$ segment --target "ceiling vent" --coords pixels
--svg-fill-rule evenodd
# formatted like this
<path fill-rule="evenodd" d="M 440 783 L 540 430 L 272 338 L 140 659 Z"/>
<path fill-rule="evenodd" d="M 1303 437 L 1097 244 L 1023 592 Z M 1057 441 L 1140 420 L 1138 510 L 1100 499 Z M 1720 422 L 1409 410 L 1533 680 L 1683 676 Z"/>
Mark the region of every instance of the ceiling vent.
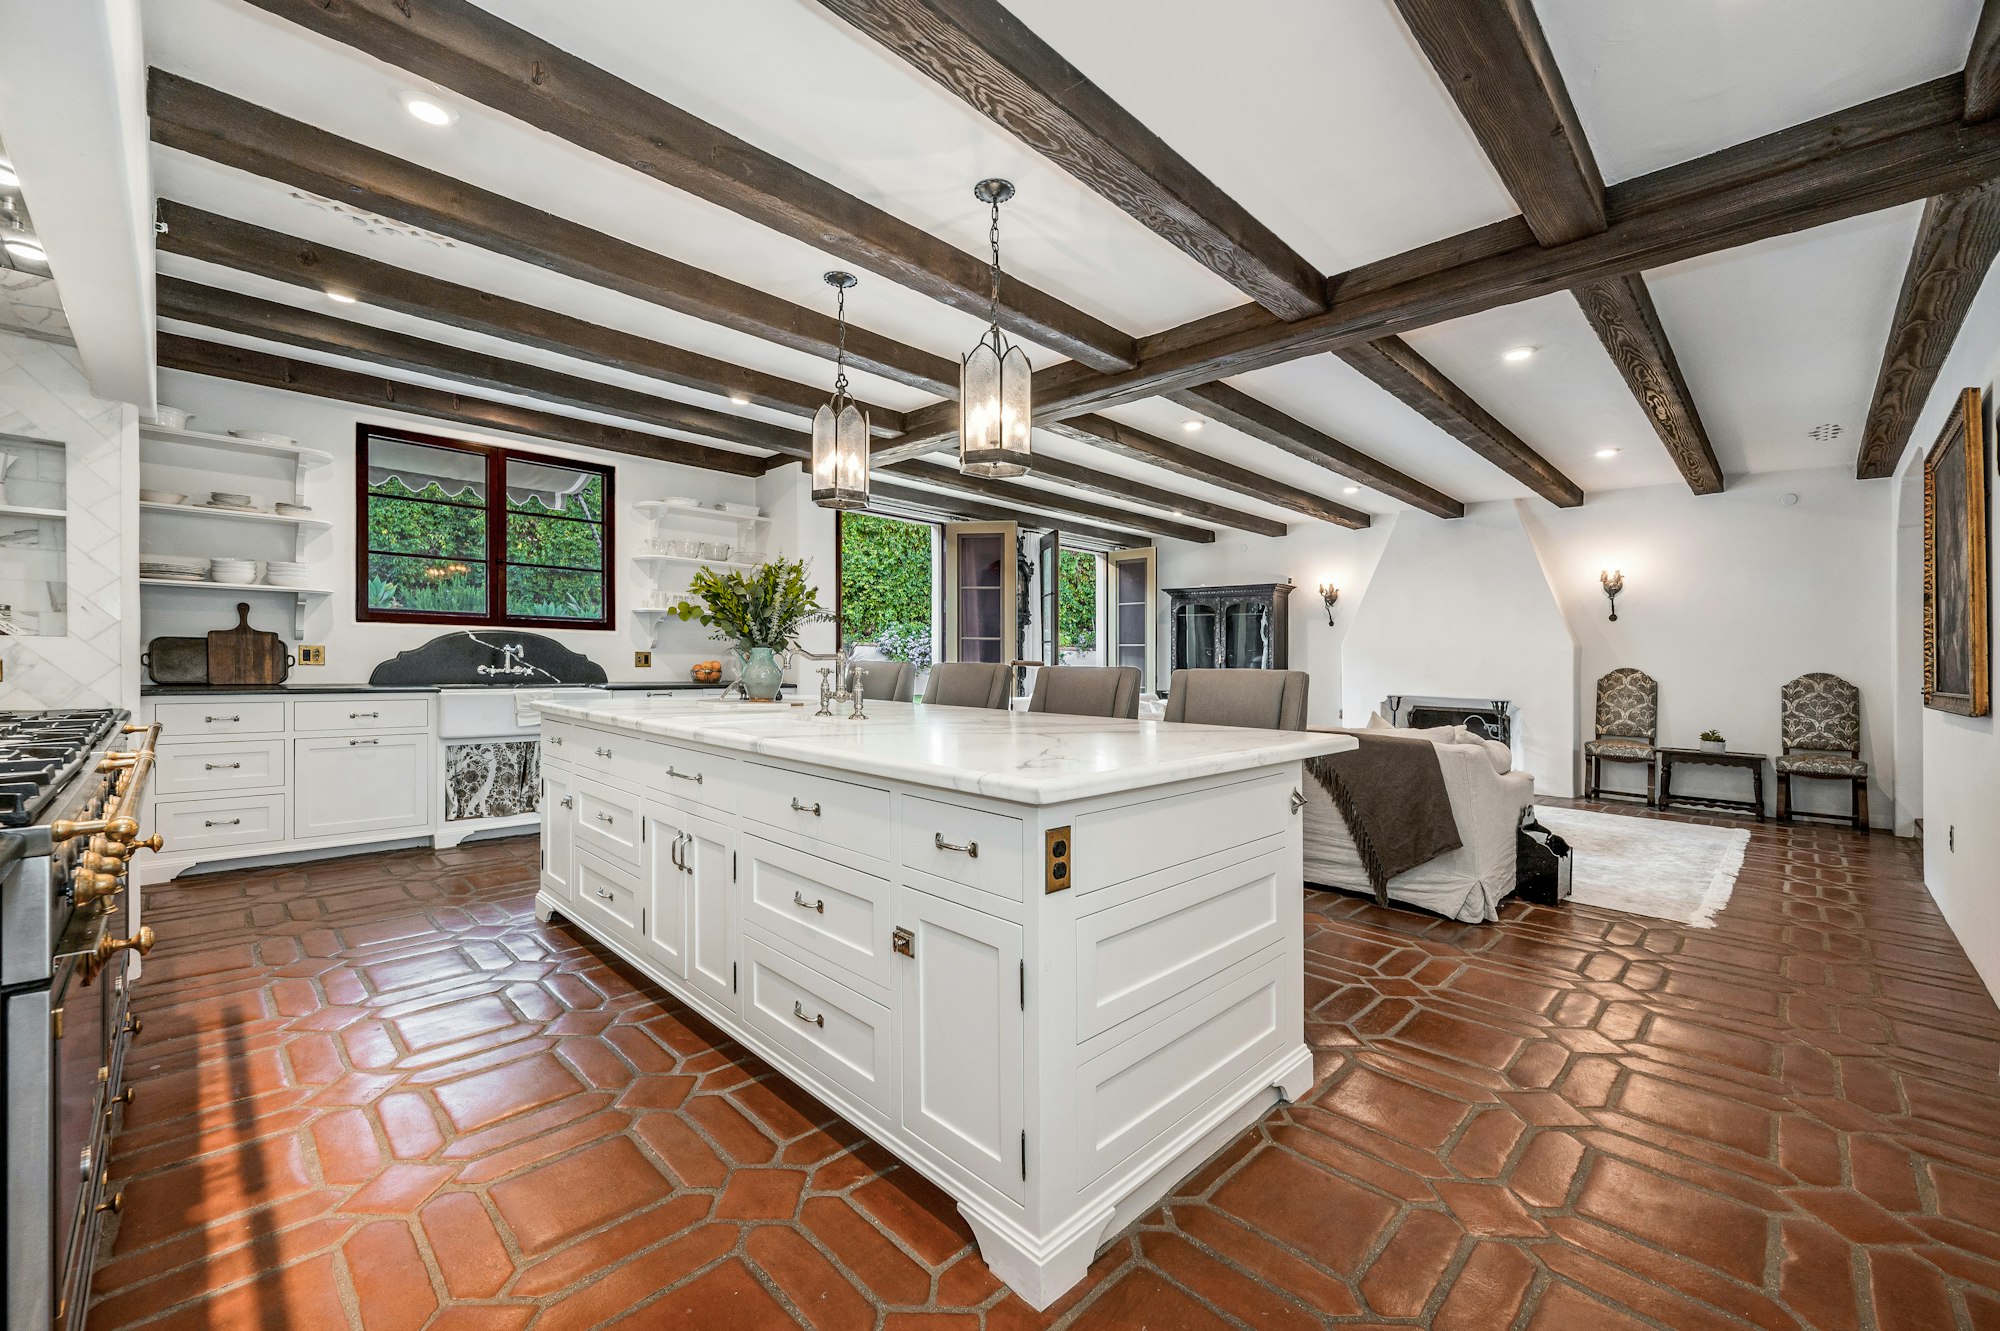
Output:
<path fill-rule="evenodd" d="M 358 209 L 346 204 L 305 191 L 293 190 L 291 196 L 311 207 L 343 217 L 371 234 L 415 239 L 439 247 L 457 247 L 450 238 L 421 228 Z"/>
<path fill-rule="evenodd" d="M 1824 443 L 1831 442 L 1840 438 L 1844 431 L 1844 427 L 1838 423 L 1829 422 L 1818 425 L 1808 431 L 1808 437 L 1817 442 Z"/>

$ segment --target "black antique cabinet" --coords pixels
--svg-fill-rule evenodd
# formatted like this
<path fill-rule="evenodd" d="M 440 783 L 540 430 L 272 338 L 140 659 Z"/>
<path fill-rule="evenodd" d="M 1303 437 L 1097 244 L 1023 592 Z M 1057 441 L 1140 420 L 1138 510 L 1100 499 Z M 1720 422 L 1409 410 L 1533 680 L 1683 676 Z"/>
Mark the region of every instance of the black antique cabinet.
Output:
<path fill-rule="evenodd" d="M 1288 669 L 1288 598 L 1294 588 L 1290 581 L 1279 583 L 1169 589 L 1172 669 L 1209 668 Z"/>

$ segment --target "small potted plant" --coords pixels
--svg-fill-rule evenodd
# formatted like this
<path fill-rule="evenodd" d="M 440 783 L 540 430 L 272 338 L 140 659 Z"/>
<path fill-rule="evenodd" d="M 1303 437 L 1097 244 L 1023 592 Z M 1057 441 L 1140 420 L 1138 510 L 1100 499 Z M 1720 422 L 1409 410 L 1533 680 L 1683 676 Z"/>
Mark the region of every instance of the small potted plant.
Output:
<path fill-rule="evenodd" d="M 1702 751 L 1712 753 L 1725 753 L 1727 742 L 1723 734 L 1712 728 L 1703 731 L 1700 737 L 1700 746 Z"/>
<path fill-rule="evenodd" d="M 833 618 L 818 602 L 816 588 L 807 581 L 807 562 L 779 560 L 764 563 L 749 571 L 733 570 L 719 573 L 705 565 L 697 570 L 688 589 L 698 602 L 684 598 L 667 609 L 683 621 L 694 620 L 712 629 L 712 639 L 733 644 L 741 660 L 740 676 L 747 697 L 754 701 L 776 701 L 783 679 L 783 667 L 774 657 L 795 647 L 799 631 L 808 624 Z"/>

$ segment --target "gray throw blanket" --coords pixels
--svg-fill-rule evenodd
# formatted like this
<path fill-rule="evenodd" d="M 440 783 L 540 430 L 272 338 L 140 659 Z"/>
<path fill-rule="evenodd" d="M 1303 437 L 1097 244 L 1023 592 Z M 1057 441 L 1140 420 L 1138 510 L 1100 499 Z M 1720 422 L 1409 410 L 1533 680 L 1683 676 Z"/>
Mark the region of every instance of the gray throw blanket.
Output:
<path fill-rule="evenodd" d="M 1379 904 L 1388 904 L 1387 885 L 1394 877 L 1462 844 L 1434 744 L 1424 738 L 1385 735 L 1365 730 L 1342 730 L 1360 742 L 1355 750 L 1309 758 L 1304 765 L 1341 812 Z"/>

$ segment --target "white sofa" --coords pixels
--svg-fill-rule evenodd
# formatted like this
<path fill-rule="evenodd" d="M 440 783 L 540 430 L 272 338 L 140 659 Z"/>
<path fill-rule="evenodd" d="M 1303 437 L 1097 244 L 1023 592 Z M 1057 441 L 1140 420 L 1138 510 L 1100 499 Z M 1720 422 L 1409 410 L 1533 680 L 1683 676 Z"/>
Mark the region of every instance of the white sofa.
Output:
<path fill-rule="evenodd" d="M 1465 923 L 1497 920 L 1499 903 L 1514 889 L 1516 832 L 1523 811 L 1534 804 L 1533 776 L 1513 770 L 1507 747 L 1454 726 L 1424 730 L 1391 729 L 1374 717 L 1369 728 L 1393 734 L 1432 739 L 1463 845 L 1389 880 L 1389 897 Z M 1304 878 L 1306 883 L 1373 895 L 1364 868 L 1342 815 L 1324 789 L 1308 775 L 1304 784 Z"/>

